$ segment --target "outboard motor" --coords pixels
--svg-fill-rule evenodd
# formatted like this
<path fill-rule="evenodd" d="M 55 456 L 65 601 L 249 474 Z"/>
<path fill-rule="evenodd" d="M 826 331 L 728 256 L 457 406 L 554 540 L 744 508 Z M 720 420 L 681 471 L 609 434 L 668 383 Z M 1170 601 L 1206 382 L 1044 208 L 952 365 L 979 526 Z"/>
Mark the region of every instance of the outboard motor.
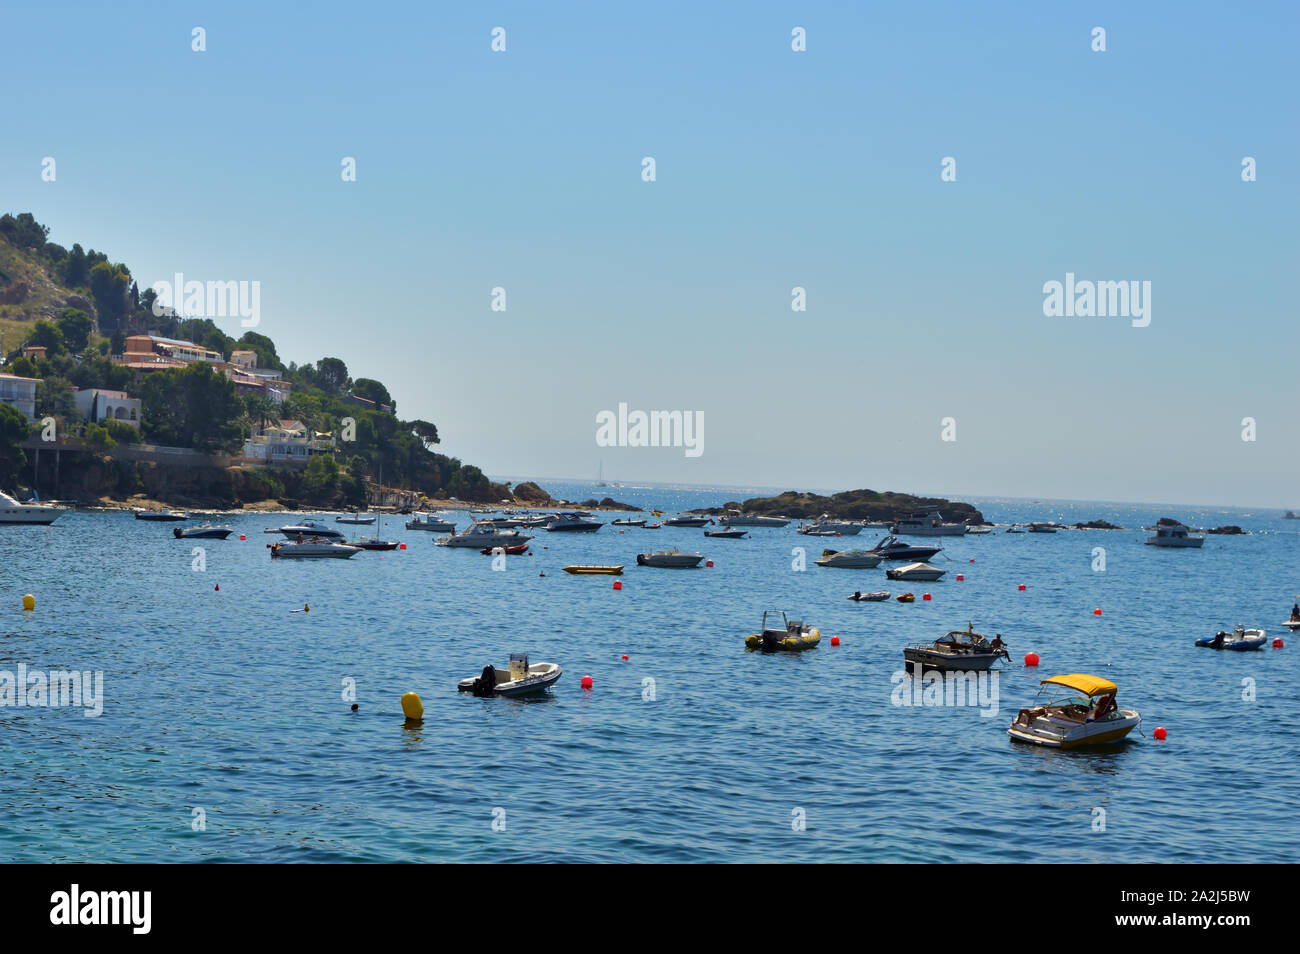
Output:
<path fill-rule="evenodd" d="M 495 694 L 496 674 L 494 666 L 490 665 L 485 666 L 480 677 L 474 680 L 472 687 L 472 694 L 477 697 L 488 697 Z"/>
<path fill-rule="evenodd" d="M 762 634 L 762 640 L 761 651 L 764 653 L 773 653 L 779 651 L 779 643 L 785 634 L 772 630 L 765 630 Z"/>

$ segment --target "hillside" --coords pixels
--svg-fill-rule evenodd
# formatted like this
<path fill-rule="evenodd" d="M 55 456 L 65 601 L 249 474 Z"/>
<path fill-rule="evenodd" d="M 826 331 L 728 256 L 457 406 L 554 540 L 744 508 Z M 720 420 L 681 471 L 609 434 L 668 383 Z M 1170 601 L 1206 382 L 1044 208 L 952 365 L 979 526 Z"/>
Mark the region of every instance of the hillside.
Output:
<path fill-rule="evenodd" d="M 845 519 L 883 521 L 906 515 L 915 510 L 938 508 L 946 522 L 985 523 L 983 515 L 972 505 L 943 498 L 920 497 L 898 492 L 878 492 L 866 489 L 859 489 L 826 496 L 805 492 L 788 491 L 776 496 L 749 499 L 743 502 L 728 502 L 720 508 L 709 508 L 695 512 L 719 515 L 731 509 L 759 515 L 782 516 L 797 519 L 816 519 L 824 514 Z"/>

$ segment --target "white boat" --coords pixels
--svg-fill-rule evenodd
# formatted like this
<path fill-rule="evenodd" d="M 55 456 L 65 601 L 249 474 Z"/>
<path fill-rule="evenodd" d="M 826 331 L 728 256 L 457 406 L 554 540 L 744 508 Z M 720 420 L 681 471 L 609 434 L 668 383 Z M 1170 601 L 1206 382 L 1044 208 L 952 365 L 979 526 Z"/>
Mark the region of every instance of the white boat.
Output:
<path fill-rule="evenodd" d="M 594 533 L 602 527 L 603 523 L 597 521 L 585 519 L 577 514 L 569 512 L 556 515 L 546 526 L 547 532 L 563 532 Z"/>
<path fill-rule="evenodd" d="M 1192 536 L 1185 525 L 1157 525 L 1156 534 L 1145 541 L 1146 545 L 1173 548 L 1202 548 L 1205 536 Z"/>
<path fill-rule="evenodd" d="M 1076 673 L 1051 677 L 1040 682 L 1040 694 L 1049 684 L 1057 688 L 1057 693 L 1045 704 L 1021 710 L 1007 732 L 1013 740 L 1062 749 L 1118 742 L 1142 721 L 1137 710 L 1118 708 L 1115 699 L 1117 688 L 1114 683 L 1091 675 Z M 1060 687 L 1076 691 L 1083 695 L 1060 697 Z"/>
<path fill-rule="evenodd" d="M 470 692 L 479 697 L 503 696 L 512 697 L 543 691 L 556 682 L 562 676 L 562 668 L 556 663 L 542 662 L 530 665 L 526 654 L 511 653 L 508 669 L 499 670 L 490 665 L 486 666 L 479 677 L 471 677 L 458 682 L 458 691 Z"/>
<path fill-rule="evenodd" d="M 855 590 L 855 593 L 846 598 L 856 602 L 883 602 L 888 600 L 891 595 L 889 591 L 879 591 L 864 593 Z"/>
<path fill-rule="evenodd" d="M 447 520 L 439 516 L 430 514 L 415 514 L 413 519 L 406 521 L 407 530 L 423 530 L 447 533 L 455 533 L 455 522 Z"/>
<path fill-rule="evenodd" d="M 286 525 L 279 528 L 279 532 L 287 538 L 292 539 L 299 537 L 309 539 L 314 537 L 329 540 L 340 540 L 344 537 L 343 533 L 319 521 L 312 519 L 306 519 L 297 524 Z"/>
<path fill-rule="evenodd" d="M 824 536 L 850 536 L 859 534 L 863 528 L 863 524 L 859 522 L 833 519 L 825 516 L 813 522 L 799 527 L 798 532 L 805 535 Z"/>
<path fill-rule="evenodd" d="M 879 555 L 866 550 L 836 551 L 827 549 L 823 551 L 821 558 L 816 561 L 817 565 L 824 567 L 839 568 L 873 568 L 879 565 L 883 558 Z"/>
<path fill-rule="evenodd" d="M 196 538 L 203 539 L 211 538 L 216 539 L 225 539 L 234 532 L 233 528 L 228 526 L 216 526 L 208 522 L 196 526 L 184 528 L 174 528 L 173 532 L 175 537 L 179 539 L 192 539 Z"/>
<path fill-rule="evenodd" d="M 1203 637 L 1195 641 L 1196 646 L 1223 650 L 1246 651 L 1262 649 L 1267 639 L 1266 632 L 1263 628 L 1246 628 L 1239 623 L 1231 633 L 1221 631 L 1212 637 Z"/>
<path fill-rule="evenodd" d="M 269 545 L 272 558 L 349 558 L 360 552 L 360 548 L 340 543 L 321 540 L 299 542 L 288 541 Z"/>
<path fill-rule="evenodd" d="M 743 539 L 749 535 L 745 529 L 734 528 L 724 524 L 718 528 L 710 530 L 704 530 L 703 535 L 706 537 L 728 539 Z"/>
<path fill-rule="evenodd" d="M 342 514 L 335 518 L 336 523 L 355 525 L 369 525 L 374 523 L 377 517 L 373 514 L 364 514 L 353 512 L 352 513 Z"/>
<path fill-rule="evenodd" d="M 968 531 L 965 523 L 945 523 L 937 509 L 917 511 L 905 518 L 896 522 L 892 532 L 898 535 L 939 536 L 962 535 Z"/>
<path fill-rule="evenodd" d="M 986 527 L 968 526 L 966 530 L 966 535 L 984 535 L 992 532 L 992 527 Z"/>
<path fill-rule="evenodd" d="M 54 522 L 63 512 L 60 508 L 45 505 L 21 503 L 6 493 L 0 492 L 0 524 L 23 524 L 48 525 Z"/>
<path fill-rule="evenodd" d="M 684 553 L 674 548 L 647 554 L 637 554 L 637 565 L 663 568 L 695 568 L 704 558 L 702 554 L 696 553 Z"/>
<path fill-rule="evenodd" d="M 915 581 L 937 581 L 948 572 L 925 563 L 911 563 L 899 568 L 886 570 L 886 577 L 892 580 Z"/>
<path fill-rule="evenodd" d="M 475 522 L 459 534 L 443 537 L 434 542 L 438 546 L 456 548 L 471 548 L 500 547 L 504 548 L 521 544 L 533 539 L 532 535 L 524 534 L 517 531 L 498 528 L 482 522 Z"/>
<path fill-rule="evenodd" d="M 992 642 L 982 635 L 974 632 L 972 624 L 968 624 L 968 631 L 950 631 L 945 637 L 929 642 L 910 643 L 903 651 L 905 662 L 919 664 L 922 668 L 949 671 L 982 671 L 990 669 L 999 658 L 1011 659 L 999 633 Z"/>
<path fill-rule="evenodd" d="M 1033 522 L 1028 525 L 1028 532 L 1033 533 L 1056 533 L 1058 528 L 1053 524 L 1042 522 Z"/>

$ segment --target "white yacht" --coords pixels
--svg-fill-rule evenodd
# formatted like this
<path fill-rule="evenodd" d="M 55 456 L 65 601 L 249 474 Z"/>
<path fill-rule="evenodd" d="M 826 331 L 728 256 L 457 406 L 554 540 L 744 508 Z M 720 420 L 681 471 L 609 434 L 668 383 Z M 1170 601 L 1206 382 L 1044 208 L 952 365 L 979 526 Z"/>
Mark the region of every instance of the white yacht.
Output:
<path fill-rule="evenodd" d="M 968 531 L 964 523 L 945 523 L 938 510 L 925 510 L 916 512 L 897 522 L 892 531 L 897 535 L 942 536 L 963 535 Z"/>
<path fill-rule="evenodd" d="M 758 527 L 783 527 L 791 523 L 789 518 L 748 514 L 733 511 L 725 514 L 720 518 L 720 523 L 727 526 L 739 527 L 743 526 Z"/>
<path fill-rule="evenodd" d="M 863 523 L 844 520 L 836 520 L 825 516 L 812 523 L 800 526 L 797 532 L 804 535 L 825 536 L 850 536 L 859 534 L 863 528 Z"/>
<path fill-rule="evenodd" d="M 419 513 L 406 522 L 406 529 L 411 530 L 422 530 L 447 533 L 455 533 L 455 522 L 447 520 L 437 514 L 427 514 Z"/>
<path fill-rule="evenodd" d="M 1191 536 L 1187 527 L 1180 524 L 1178 525 L 1165 525 L 1157 526 L 1156 535 L 1149 538 L 1145 541 L 1146 545 L 1175 548 L 1199 548 L 1203 546 L 1205 536 Z"/>
<path fill-rule="evenodd" d="M 59 508 L 37 504 L 22 504 L 7 494 L 0 492 L 0 524 L 34 524 L 47 525 L 53 523 L 63 511 Z"/>
<path fill-rule="evenodd" d="M 509 547 L 524 543 L 534 538 L 531 535 L 508 529 L 502 529 L 483 522 L 476 522 L 470 524 L 464 531 L 455 535 L 442 537 L 434 542 L 439 546 L 457 548 L 481 548 Z"/>

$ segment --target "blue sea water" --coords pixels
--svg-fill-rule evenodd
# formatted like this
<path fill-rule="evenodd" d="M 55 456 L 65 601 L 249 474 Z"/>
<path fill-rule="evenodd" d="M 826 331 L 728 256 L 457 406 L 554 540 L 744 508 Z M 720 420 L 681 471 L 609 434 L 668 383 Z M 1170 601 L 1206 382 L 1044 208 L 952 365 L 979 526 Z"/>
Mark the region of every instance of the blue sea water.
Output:
<path fill-rule="evenodd" d="M 409 549 L 339 561 L 270 561 L 262 528 L 286 521 L 281 515 L 232 516 L 245 541 L 175 541 L 170 528 L 118 514 L 70 512 L 49 528 L 5 528 L 0 535 L 0 668 L 103 670 L 103 716 L 87 719 L 78 708 L 1 708 L 0 854 L 15 861 L 536 861 L 1295 862 L 1300 855 L 1296 648 L 1232 654 L 1193 647 L 1193 639 L 1242 622 L 1279 635 L 1296 592 L 1300 524 L 1272 512 L 1013 500 L 975 500 L 994 521 L 1109 519 L 1128 530 L 973 536 L 943 541 L 944 581 L 907 586 L 932 601 L 857 605 L 844 598 L 855 589 L 902 589 L 879 570 L 822 570 L 812 562 L 823 547 L 870 545 L 880 531 L 832 541 L 759 527 L 746 540 L 706 540 L 699 529 L 537 535 L 532 556 L 510 557 L 502 573 L 475 550 L 448 550 L 391 518 L 385 530 Z M 1011 743 L 1005 728 L 1047 675 L 1081 670 L 1117 681 L 1120 703 L 1143 712 L 1142 734 L 1108 750 L 1053 752 Z M 999 676 L 999 712 L 986 718 L 978 707 L 899 707 L 891 702 L 903 645 L 967 625 L 1007 640 L 1014 660 Z M 566 675 L 548 695 L 531 700 L 478 699 L 456 693 L 455 683 L 514 651 L 563 664 Z M 542 482 L 557 497 L 604 496 L 674 510 L 743 499 L 746 489 L 595 486 Z M 745 653 L 742 644 L 768 606 L 792 610 L 824 632 L 820 648 L 794 657 Z M 1143 547 L 1144 527 L 1171 515 L 1197 527 L 1239 523 L 1250 536 L 1211 536 L 1199 552 Z M 704 552 L 714 567 L 678 572 L 636 567 L 635 553 L 671 546 Z M 568 563 L 627 563 L 621 592 L 608 577 L 571 577 L 560 570 Z M 409 689 L 422 695 L 426 718 L 417 728 L 405 725 L 398 700 Z M 807 549 L 807 571 L 792 570 L 797 546 Z M 1093 571 L 1094 547 L 1105 548 L 1105 572 Z M 194 546 L 205 547 L 206 569 L 195 570 Z M 25 592 L 37 597 L 35 613 L 20 609 Z M 342 695 L 355 679 L 358 712 Z M 1029 650 L 1042 657 L 1037 670 L 1021 664 Z"/>

